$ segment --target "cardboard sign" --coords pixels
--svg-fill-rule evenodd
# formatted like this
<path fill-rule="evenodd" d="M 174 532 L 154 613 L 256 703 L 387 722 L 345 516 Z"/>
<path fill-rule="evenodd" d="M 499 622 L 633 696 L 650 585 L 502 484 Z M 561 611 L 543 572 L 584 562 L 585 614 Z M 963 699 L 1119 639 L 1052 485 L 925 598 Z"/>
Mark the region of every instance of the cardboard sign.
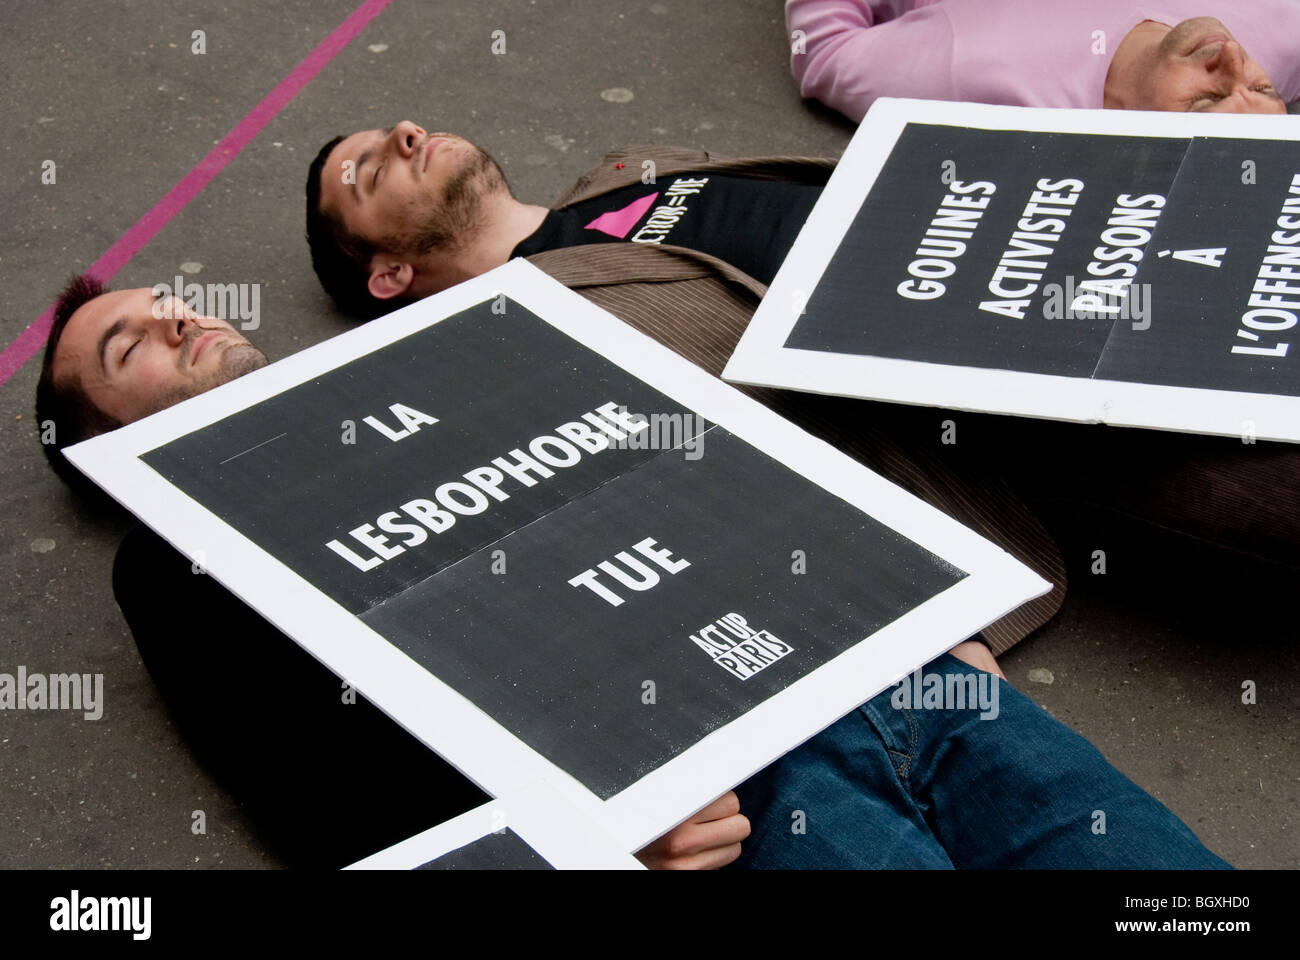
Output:
<path fill-rule="evenodd" d="M 1300 441 L 1300 128 L 1295 118 L 1039 109 L 880 99 L 862 123 L 723 374 L 731 381 L 941 407 L 1265 439 Z"/>
<path fill-rule="evenodd" d="M 372 855 L 344 869 L 357 870 L 539 870 L 562 869 L 645 869 L 641 863 L 618 846 L 598 825 L 585 818 L 545 781 L 537 781 Z"/>
<path fill-rule="evenodd" d="M 544 777 L 630 851 L 648 842 L 900 677 L 1049 587 L 1000 549 L 572 293 L 524 261 L 517 261 L 134 424 L 69 449 L 68 458 L 146 523 L 494 797 Z"/>

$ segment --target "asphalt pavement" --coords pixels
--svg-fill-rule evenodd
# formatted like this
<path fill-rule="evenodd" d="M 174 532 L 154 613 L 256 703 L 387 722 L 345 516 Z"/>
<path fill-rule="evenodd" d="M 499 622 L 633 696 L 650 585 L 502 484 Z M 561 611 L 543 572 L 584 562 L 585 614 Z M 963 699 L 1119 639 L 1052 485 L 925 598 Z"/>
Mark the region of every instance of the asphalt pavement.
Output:
<path fill-rule="evenodd" d="M 789 72 L 781 4 L 775 0 L 475 0 L 394 0 L 288 101 L 218 175 L 137 251 L 113 280 L 117 287 L 150 286 L 183 275 L 194 281 L 260 284 L 262 322 L 255 339 L 273 360 L 350 328 L 316 284 L 303 238 L 303 185 L 309 160 L 330 136 L 405 119 L 466 136 L 495 156 L 520 199 L 549 204 L 610 149 L 652 143 L 701 147 L 722 155 L 838 155 L 852 134 L 850 124 L 800 100 Z M 1002 659 L 1011 682 L 1096 745 L 1109 760 L 1183 819 L 1211 849 L 1241 868 L 1295 867 L 1300 861 L 1300 653 L 1292 601 L 1297 571 L 1208 547 L 1126 518 L 1055 500 L 1041 509 L 1066 551 L 1072 585 L 1062 613 Z M 0 238 L 0 347 L 9 345 L 43 313 L 69 275 L 85 269 L 115 244 L 357 7 L 357 0 L 174 2 L 155 0 L 57 0 L 8 4 L 0 46 L 0 162 L 4 236 Z M 43 462 L 32 411 L 39 356 L 0 386 L 0 671 L 103 673 L 105 707 L 99 720 L 64 711 L 0 711 L 0 867 L 236 868 L 281 866 L 239 806 L 193 757 L 162 705 L 113 598 L 109 576 L 123 521 L 98 515 L 65 489 Z M 210 667 L 229 679 L 233 709 L 256 709 L 255 677 L 215 656 Z M 1106 549 L 1106 574 L 1093 574 L 1093 550 Z M 1242 702 L 1245 682 L 1253 682 L 1255 703 Z M 200 809 L 207 832 L 191 830 Z"/>

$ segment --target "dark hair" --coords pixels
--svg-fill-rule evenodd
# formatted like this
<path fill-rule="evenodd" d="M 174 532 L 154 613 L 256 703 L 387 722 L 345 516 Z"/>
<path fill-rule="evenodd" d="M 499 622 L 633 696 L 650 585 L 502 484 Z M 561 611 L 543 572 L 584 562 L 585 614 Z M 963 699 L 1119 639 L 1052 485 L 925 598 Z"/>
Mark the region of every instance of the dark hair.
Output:
<path fill-rule="evenodd" d="M 1288 114 L 1300 114 L 1300 102 L 1287 103 L 1286 110 Z"/>
<path fill-rule="evenodd" d="M 345 138 L 338 136 L 326 143 L 310 165 L 306 187 L 306 236 L 315 272 L 322 286 L 344 312 L 359 319 L 371 319 L 389 311 L 395 304 L 370 295 L 368 287 L 370 261 L 376 251 L 375 245 L 359 235 L 349 231 L 341 218 L 336 214 L 325 211 L 322 206 L 321 187 L 324 166 L 332 150 Z"/>
<path fill-rule="evenodd" d="M 86 490 L 91 484 L 66 460 L 61 451 L 65 447 L 121 426 L 121 422 L 97 408 L 83 390 L 79 379 L 66 377 L 56 382 L 53 367 L 58 344 L 69 320 L 80 307 L 109 291 L 108 287 L 88 274 L 73 276 L 55 302 L 52 325 L 46 344 L 35 399 L 36 424 L 43 451 L 50 465 L 63 480 L 79 490 Z"/>

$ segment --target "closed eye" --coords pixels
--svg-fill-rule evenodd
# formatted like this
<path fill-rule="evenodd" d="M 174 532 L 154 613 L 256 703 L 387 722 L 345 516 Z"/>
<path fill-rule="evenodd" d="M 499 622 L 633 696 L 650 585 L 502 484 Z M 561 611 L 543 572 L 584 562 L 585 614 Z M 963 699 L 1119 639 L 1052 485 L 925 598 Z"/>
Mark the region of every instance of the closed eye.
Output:
<path fill-rule="evenodd" d="M 1208 95 L 1197 98 L 1188 108 L 1189 111 L 1199 111 L 1208 109 L 1221 102 L 1227 98 L 1221 95 Z M 1271 84 L 1260 84 L 1251 88 L 1252 92 L 1256 92 L 1281 101 L 1281 96 Z"/>
<path fill-rule="evenodd" d="M 141 342 L 142 337 L 133 342 L 123 354 L 120 361 L 120 364 L 124 364 L 131 353 L 140 342 Z"/>

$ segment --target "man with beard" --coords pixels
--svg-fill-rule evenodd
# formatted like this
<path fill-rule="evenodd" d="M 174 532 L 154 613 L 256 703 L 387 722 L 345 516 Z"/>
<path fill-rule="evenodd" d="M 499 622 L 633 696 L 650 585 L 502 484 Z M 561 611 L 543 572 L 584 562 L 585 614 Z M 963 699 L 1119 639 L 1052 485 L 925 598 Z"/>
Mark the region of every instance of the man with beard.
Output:
<path fill-rule="evenodd" d="M 876 98 L 886 96 L 1027 106 L 1253 113 L 1281 113 L 1300 96 L 1300 6 L 1291 0 L 1254 0 L 1247 4 L 1218 0 L 1168 0 L 1157 10 L 1126 0 L 836 0 L 786 0 L 786 17 L 791 43 L 791 67 L 802 92 L 859 122 Z"/>
<path fill-rule="evenodd" d="M 266 356 L 223 319 L 200 315 L 179 297 L 157 295 L 148 288 L 112 292 L 91 276 L 76 276 L 57 300 L 37 390 L 37 424 L 53 423 L 55 440 L 42 446 L 54 470 L 74 482 L 81 477 L 60 454 L 62 448 L 143 417 L 267 364 Z"/>
<path fill-rule="evenodd" d="M 725 795 L 638 853 L 648 866 L 676 868 L 743 866 L 817 867 L 1224 867 L 1172 813 L 1109 765 L 1093 747 L 1008 685 L 984 645 L 968 640 L 925 668 L 933 677 L 973 678 L 969 667 L 994 672 L 995 716 L 984 711 L 988 704 L 916 702 L 889 688 L 737 788 L 756 824 L 754 834 L 734 792 Z M 149 530 L 139 527 L 126 536 L 114 564 L 113 589 L 148 668 L 188 740 L 294 865 L 344 865 L 485 801 L 482 792 L 362 698 L 341 696 L 339 678 Z M 48 416 L 51 395 L 61 404 L 60 431 L 81 438 L 124 423 L 262 365 L 266 359 L 228 326 L 165 300 L 156 312 L 149 290 L 111 292 L 81 277 L 61 297 L 42 375 L 41 410 Z M 1107 835 L 1092 833 L 1091 810 L 1105 809 L 1112 825 Z M 809 826 L 803 833 L 788 829 L 796 808 Z"/>

